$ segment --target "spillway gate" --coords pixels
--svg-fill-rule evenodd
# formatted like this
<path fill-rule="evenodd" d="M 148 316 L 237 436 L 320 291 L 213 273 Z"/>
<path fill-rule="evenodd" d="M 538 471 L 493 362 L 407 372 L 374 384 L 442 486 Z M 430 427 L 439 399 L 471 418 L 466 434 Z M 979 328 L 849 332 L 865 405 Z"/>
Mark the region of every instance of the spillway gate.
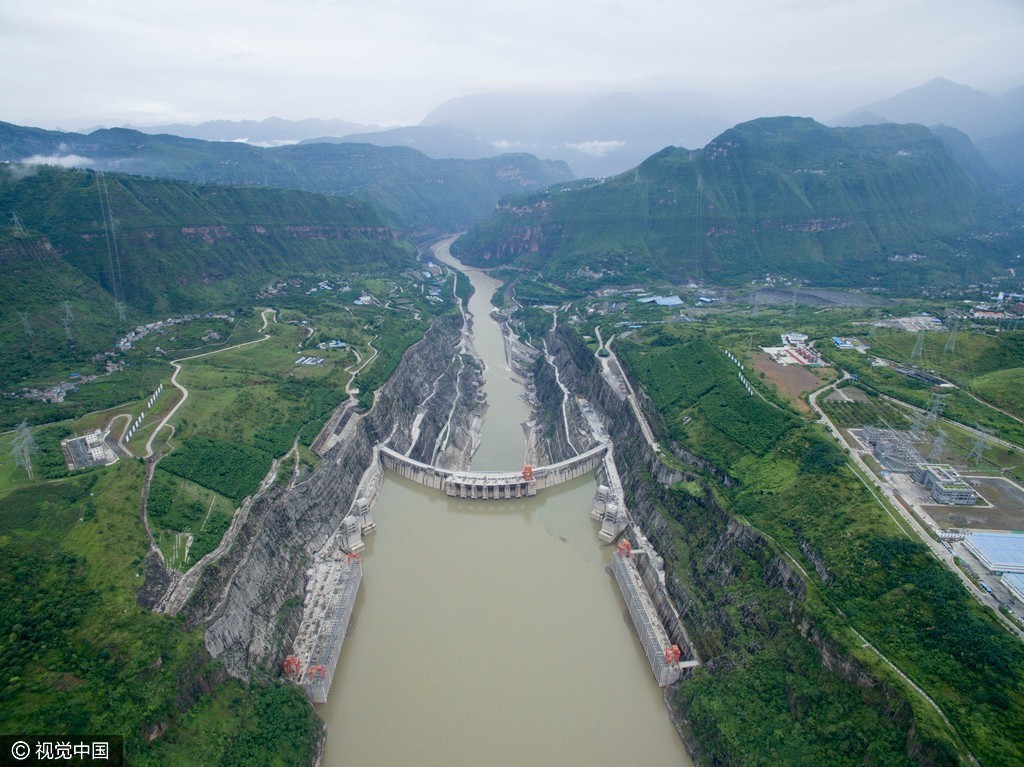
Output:
<path fill-rule="evenodd" d="M 536 495 L 539 490 L 565 483 L 596 469 L 602 462 L 608 450 L 608 444 L 604 443 L 581 454 L 557 463 L 538 467 L 525 466 L 522 471 L 458 471 L 435 466 L 415 460 L 385 446 L 379 446 L 380 461 L 385 468 L 426 486 L 442 490 L 450 497 L 483 500 L 493 500 L 529 497 Z"/>

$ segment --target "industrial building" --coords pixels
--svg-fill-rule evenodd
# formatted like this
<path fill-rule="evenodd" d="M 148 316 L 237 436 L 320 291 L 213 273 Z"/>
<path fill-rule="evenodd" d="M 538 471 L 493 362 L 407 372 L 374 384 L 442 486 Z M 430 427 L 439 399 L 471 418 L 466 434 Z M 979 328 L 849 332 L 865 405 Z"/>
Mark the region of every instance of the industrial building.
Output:
<path fill-rule="evenodd" d="M 64 439 L 61 443 L 67 465 L 69 470 L 78 470 L 112 464 L 118 460 L 117 456 L 105 443 L 106 434 L 97 429 L 90 432 L 81 437 Z"/>
<path fill-rule="evenodd" d="M 859 437 L 870 447 L 875 458 L 884 466 L 891 471 L 899 473 L 910 473 L 920 464 L 925 462 L 919 451 L 910 444 L 904 433 L 891 429 L 880 429 L 872 427 L 867 427 L 860 431 Z"/>
<path fill-rule="evenodd" d="M 1008 533 L 979 532 L 969 534 L 963 543 L 979 560 L 987 569 L 994 573 L 1024 573 L 1024 534 L 1018 533 Z"/>
<path fill-rule="evenodd" d="M 1000 581 L 1008 590 L 1015 599 L 1022 604 L 1024 604 L 1024 573 L 1007 573 L 1001 576 Z"/>
<path fill-rule="evenodd" d="M 913 479 L 926 488 L 931 489 L 932 497 L 937 503 L 959 505 L 973 505 L 977 500 L 978 496 L 976 491 L 965 481 L 953 467 L 947 464 L 928 464 L 922 463 L 917 465 L 913 474 Z"/>

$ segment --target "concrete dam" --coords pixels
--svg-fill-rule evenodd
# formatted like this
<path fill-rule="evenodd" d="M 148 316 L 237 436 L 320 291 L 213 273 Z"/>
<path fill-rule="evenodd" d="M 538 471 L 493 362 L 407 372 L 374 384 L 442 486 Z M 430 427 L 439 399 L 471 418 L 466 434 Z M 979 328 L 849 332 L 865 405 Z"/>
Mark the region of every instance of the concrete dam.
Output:
<path fill-rule="evenodd" d="M 609 444 L 602 444 L 581 454 L 557 463 L 541 467 L 526 466 L 520 471 L 458 471 L 437 467 L 414 460 L 385 446 L 379 446 L 380 460 L 385 468 L 428 487 L 444 490 L 448 496 L 468 499 L 491 500 L 530 497 L 536 495 L 538 490 L 556 486 L 574 479 L 596 469 L 602 462 L 609 448 Z"/>
<path fill-rule="evenodd" d="M 612 556 L 610 569 L 640 643 L 631 650 L 642 650 L 658 687 L 670 686 L 698 663 L 665 587 L 664 563 L 632 521 L 614 459 L 615 447 L 599 415 L 584 399 L 572 397 L 563 385 L 562 424 L 566 437 L 544 452 L 554 458 L 572 456 L 546 465 L 525 465 L 521 469 L 477 471 L 449 468 L 436 464 L 467 465 L 469 454 L 458 460 L 437 449 L 423 450 L 425 441 L 417 445 L 419 423 L 430 423 L 429 416 L 424 419 L 423 403 L 432 401 L 433 393 L 420 401 L 419 409 L 405 413 L 412 428 L 407 436 L 401 430 L 372 447 L 373 457 L 336 529 L 307 571 L 301 623 L 285 665 L 286 676 L 304 688 L 311 701 L 326 702 L 358 594 L 363 569 L 357 555 L 366 547 L 362 538 L 376 530 L 371 514 L 377 499 L 390 514 L 388 495 L 395 487 L 393 478 L 386 481 L 392 490 L 383 491 L 385 470 L 437 493 L 417 491 L 425 500 L 436 496 L 446 501 L 413 500 L 402 511 L 408 515 L 406 527 L 415 529 L 436 504 L 447 505 L 447 500 L 496 501 L 534 498 L 544 492 L 594 472 L 595 485 L 589 516 L 600 525 L 599 539 L 608 545 L 626 544 Z M 357 414 L 339 417 L 331 432 L 342 443 L 363 417 Z M 517 464 L 521 457 L 508 450 L 485 456 L 482 465 L 499 467 Z M 510 434 L 524 423 L 522 416 L 506 419 L 510 428 L 487 444 L 511 444 Z M 549 505 L 557 514 L 579 519 L 579 506 Z M 500 356 L 489 361 L 487 368 L 495 370 L 509 360 L 503 344 Z M 512 504 L 513 510 L 532 509 L 525 517 L 532 517 L 537 502 Z M 504 391 L 500 402 L 518 402 L 519 391 Z M 364 638 L 357 635 L 349 647 L 356 656 Z M 477 506 L 467 518 L 490 517 Z M 551 357 L 548 362 L 557 377 L 558 363 Z M 501 519 L 518 519 L 515 513 L 495 515 Z M 603 635 L 595 631 L 594 647 L 600 645 Z M 345 687 L 333 697 L 345 701 Z M 361 622 L 370 607 L 360 606 Z M 373 546 L 375 558 L 383 547 L 379 543 Z M 527 441 L 526 456 L 534 455 Z"/>
<path fill-rule="evenodd" d="M 443 490 L 448 497 L 472 500 L 494 500 L 532 497 L 541 489 L 550 488 L 595 471 L 599 481 L 590 516 L 603 524 L 598 538 L 611 544 L 627 531 L 629 520 L 609 441 L 591 449 L 561 462 L 535 468 L 526 465 L 521 471 L 455 471 L 420 462 L 383 445 L 375 447 L 375 461 L 365 473 L 357 497 L 334 537 L 334 557 L 318 559 L 308 573 L 303 617 L 291 654 L 285 659 L 285 676 L 304 688 L 312 703 L 326 702 L 363 576 L 359 553 L 365 546 L 361 537 L 376 530 L 370 512 L 384 468 L 433 489 Z M 636 529 L 629 539 L 624 537 L 613 559 L 612 571 L 657 684 L 663 687 L 678 681 L 686 670 L 698 664 L 665 589 L 662 560 Z"/>

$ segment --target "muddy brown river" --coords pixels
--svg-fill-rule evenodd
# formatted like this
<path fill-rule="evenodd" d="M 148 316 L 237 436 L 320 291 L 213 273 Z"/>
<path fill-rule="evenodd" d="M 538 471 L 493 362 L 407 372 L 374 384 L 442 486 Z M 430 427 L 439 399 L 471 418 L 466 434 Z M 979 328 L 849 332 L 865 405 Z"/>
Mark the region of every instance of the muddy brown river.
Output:
<path fill-rule="evenodd" d="M 692 765 L 671 722 L 640 645 L 625 617 L 625 606 L 607 569 L 612 552 L 597 539 L 598 524 L 588 517 L 596 487 L 591 475 L 520 501 L 457 501 L 388 472 L 373 513 L 378 532 L 366 539 L 362 588 L 355 610 L 352 633 L 345 642 L 328 703 L 317 708 L 327 727 L 326 767 L 530 767 L 536 765 Z M 523 465 L 524 439 L 521 425 L 530 410 L 519 398 L 524 391 L 507 366 L 499 326 L 489 317 L 490 297 L 498 283 L 480 271 L 459 266 L 473 281 L 474 346 L 487 366 L 484 385 L 489 405 L 473 469 L 513 469 Z M 437 257 L 454 265 L 443 244 Z"/>

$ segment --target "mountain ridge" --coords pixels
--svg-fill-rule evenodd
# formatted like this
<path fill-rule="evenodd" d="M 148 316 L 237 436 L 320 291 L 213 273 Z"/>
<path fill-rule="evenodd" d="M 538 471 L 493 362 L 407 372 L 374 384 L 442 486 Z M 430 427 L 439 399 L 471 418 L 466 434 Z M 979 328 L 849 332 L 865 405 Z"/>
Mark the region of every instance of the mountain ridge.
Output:
<path fill-rule="evenodd" d="M 940 139 L 921 125 L 885 125 L 854 128 L 829 128 L 808 118 L 776 117 L 747 121 L 727 130 L 701 150 L 663 149 L 626 174 L 574 190 L 553 190 L 507 198 L 496 213 L 459 241 L 459 256 L 479 266 L 517 262 L 538 269 L 546 278 L 578 285 L 607 282 L 630 283 L 654 279 L 706 279 L 719 284 L 740 284 L 773 273 L 821 284 L 919 285 L 930 280 L 961 279 L 980 270 L 995 270 L 999 255 L 966 235 L 987 220 L 988 194 L 963 170 Z M 968 246 L 977 252 L 961 257 Z"/>
<path fill-rule="evenodd" d="M 100 170 L 179 179 L 192 182 L 288 188 L 325 194 L 351 194 L 387 210 L 395 224 L 412 234 L 437 234 L 460 229 L 489 214 L 498 199 L 508 193 L 542 187 L 573 177 L 565 163 L 542 161 L 528 154 L 506 154 L 478 160 L 434 160 L 409 147 L 380 148 L 369 144 L 316 144 L 261 148 L 234 142 L 213 142 L 167 135 L 151 135 L 124 128 L 101 129 L 87 136 L 0 123 L 0 160 L 89 167 Z"/>

